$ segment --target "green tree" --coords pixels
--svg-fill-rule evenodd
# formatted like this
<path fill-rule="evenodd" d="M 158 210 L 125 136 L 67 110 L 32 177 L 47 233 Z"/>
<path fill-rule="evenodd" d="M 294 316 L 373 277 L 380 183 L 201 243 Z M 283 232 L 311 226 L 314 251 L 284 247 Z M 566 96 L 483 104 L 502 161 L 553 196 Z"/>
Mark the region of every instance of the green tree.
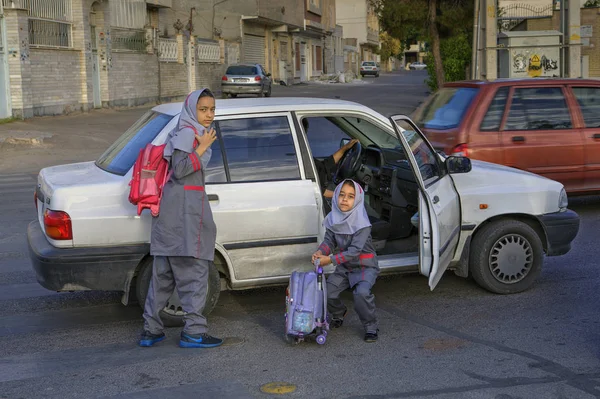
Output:
<path fill-rule="evenodd" d="M 464 79 L 466 67 L 470 59 L 471 49 L 468 45 L 468 52 L 467 63 L 463 65 L 462 73 L 458 73 L 458 65 L 463 63 L 465 48 L 462 44 L 471 42 L 473 19 L 473 0 L 371 0 L 378 13 L 382 30 L 405 44 L 411 39 L 425 41 L 430 44 L 430 52 L 428 56 L 428 69 L 430 76 L 428 83 L 432 89 L 439 87 L 447 80 Z M 459 48 L 453 48 L 453 44 L 460 45 Z"/>
<path fill-rule="evenodd" d="M 391 36 L 386 32 L 380 33 L 380 40 L 381 46 L 380 53 L 382 62 L 386 61 L 392 57 L 398 57 L 402 50 L 400 40 Z"/>

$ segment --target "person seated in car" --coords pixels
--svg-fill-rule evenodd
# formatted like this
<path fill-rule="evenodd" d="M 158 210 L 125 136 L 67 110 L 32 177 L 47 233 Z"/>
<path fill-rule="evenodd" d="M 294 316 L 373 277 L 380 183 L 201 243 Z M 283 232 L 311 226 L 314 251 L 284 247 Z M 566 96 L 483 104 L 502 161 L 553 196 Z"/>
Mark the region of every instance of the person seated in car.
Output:
<path fill-rule="evenodd" d="M 352 140 L 340 148 L 333 154 L 322 160 L 314 159 L 319 177 L 319 183 L 320 181 L 322 195 L 327 199 L 332 199 L 334 191 L 336 187 L 332 179 L 338 164 L 344 154 L 358 142 L 357 138 Z M 309 123 L 307 118 L 303 118 L 302 121 L 303 126 L 306 133 L 308 133 Z"/>

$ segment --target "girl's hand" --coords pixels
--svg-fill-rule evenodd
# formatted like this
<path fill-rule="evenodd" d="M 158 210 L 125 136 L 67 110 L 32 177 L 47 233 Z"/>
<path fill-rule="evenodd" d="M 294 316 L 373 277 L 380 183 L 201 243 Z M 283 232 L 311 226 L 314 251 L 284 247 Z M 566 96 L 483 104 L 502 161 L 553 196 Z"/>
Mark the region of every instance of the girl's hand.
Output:
<path fill-rule="evenodd" d="M 214 128 L 209 131 L 205 132 L 205 134 L 201 136 L 196 134 L 195 138 L 199 144 L 195 151 L 196 151 L 198 155 L 202 155 L 212 144 L 217 138 Z"/>
<path fill-rule="evenodd" d="M 329 256 L 321 255 L 316 258 L 318 258 L 320 262 L 319 261 L 320 266 L 326 266 L 332 263 L 331 260 L 331 258 Z"/>
<path fill-rule="evenodd" d="M 312 256 L 312 259 L 311 260 L 314 265 L 315 260 L 321 256 L 323 255 L 321 250 L 316 251 Z"/>

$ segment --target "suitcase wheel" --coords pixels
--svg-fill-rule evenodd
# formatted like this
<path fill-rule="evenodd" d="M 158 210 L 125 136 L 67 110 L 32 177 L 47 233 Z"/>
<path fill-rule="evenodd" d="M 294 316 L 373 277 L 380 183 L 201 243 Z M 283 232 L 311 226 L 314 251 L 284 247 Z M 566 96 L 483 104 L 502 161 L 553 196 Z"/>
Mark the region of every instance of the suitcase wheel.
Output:
<path fill-rule="evenodd" d="M 316 338 L 316 342 L 320 345 L 321 345 L 325 344 L 326 340 L 326 336 L 324 335 L 318 335 Z"/>

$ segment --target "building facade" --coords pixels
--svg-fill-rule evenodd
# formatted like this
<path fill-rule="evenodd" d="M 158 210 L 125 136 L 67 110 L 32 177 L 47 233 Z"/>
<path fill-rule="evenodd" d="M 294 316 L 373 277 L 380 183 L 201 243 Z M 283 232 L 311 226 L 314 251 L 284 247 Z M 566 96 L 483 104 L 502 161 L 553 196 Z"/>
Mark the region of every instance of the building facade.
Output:
<path fill-rule="evenodd" d="M 380 47 L 379 34 L 379 21 L 377 15 L 373 6 L 369 0 L 336 0 L 336 13 L 337 23 L 343 27 L 343 31 L 344 39 L 356 39 L 356 44 L 359 53 L 360 61 L 380 61 L 378 51 Z"/>
<path fill-rule="evenodd" d="M 228 65 L 241 62 L 259 63 L 271 74 L 276 83 L 292 84 L 317 78 L 323 74 L 339 73 L 346 69 L 346 27 L 338 22 L 337 0 L 293 0 L 262 1 L 250 0 L 0 0 L 0 118 L 26 118 L 39 115 L 53 115 L 106 107 L 119 107 L 180 100 L 196 88 L 207 87 L 219 94 L 221 78 Z M 375 59 L 374 49 L 378 46 L 377 19 L 365 0 L 350 0 L 360 6 L 362 29 L 347 28 L 358 32 L 355 58 Z"/>

